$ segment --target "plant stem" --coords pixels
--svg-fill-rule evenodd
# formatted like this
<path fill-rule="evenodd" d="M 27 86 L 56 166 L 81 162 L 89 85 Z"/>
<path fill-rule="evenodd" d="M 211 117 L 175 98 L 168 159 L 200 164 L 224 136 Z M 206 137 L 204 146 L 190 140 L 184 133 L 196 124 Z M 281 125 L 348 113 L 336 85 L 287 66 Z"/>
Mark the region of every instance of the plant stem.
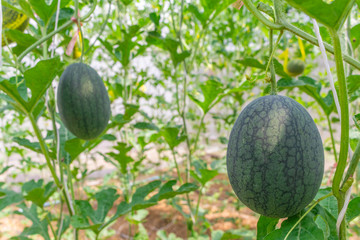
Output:
<path fill-rule="evenodd" d="M 176 155 L 174 149 L 171 149 L 171 150 L 173 157 L 175 165 L 177 172 L 178 178 L 181 185 L 182 185 L 183 182 L 182 179 L 179 167 L 177 162 Z"/>
<path fill-rule="evenodd" d="M 360 139 L 359 141 L 356 148 L 349 165 L 347 172 L 343 181 L 342 186 L 343 187 L 345 183 L 346 183 L 349 178 L 353 176 L 358 165 L 360 158 Z"/>
<path fill-rule="evenodd" d="M 337 32 L 333 29 L 329 29 L 330 34 L 332 38 L 334 45 L 334 52 L 336 67 L 338 81 L 339 87 L 339 99 L 341 110 L 341 137 L 340 148 L 339 161 L 335 173 L 332 186 L 333 192 L 338 202 L 338 211 L 340 212 L 344 205 L 344 193 L 340 192 L 340 184 L 343 177 L 347 161 L 348 152 L 349 144 L 349 112 L 348 101 L 347 88 L 342 55 L 341 44 L 340 39 Z M 346 239 L 346 230 L 345 221 L 343 220 L 340 226 L 339 239 L 344 240 Z"/>
<path fill-rule="evenodd" d="M 202 186 L 199 191 L 199 194 L 196 206 L 195 216 L 196 222 L 198 219 L 198 213 L 200 204 L 200 200 L 202 196 L 202 192 L 203 188 Z"/>
<path fill-rule="evenodd" d="M 339 87 L 339 99 L 341 110 L 341 139 L 340 146 L 339 163 L 334 175 L 333 190 L 335 196 L 338 196 L 340 184 L 345 170 L 348 153 L 349 141 L 349 114 L 348 101 L 346 81 L 345 77 L 341 48 L 340 40 L 337 32 L 330 29 L 330 33 L 332 37 L 334 43 L 335 53 L 335 58 L 338 81 Z"/>
<path fill-rule="evenodd" d="M 36 121 L 32 113 L 29 113 L 28 116 L 30 120 L 36 135 L 39 141 L 40 147 L 45 157 L 46 161 L 47 164 L 50 170 L 51 174 L 54 179 L 54 181 L 58 188 L 62 188 L 62 186 L 51 163 L 51 160 L 46 146 L 43 138 L 41 134 L 40 130 L 37 125 Z"/>
<path fill-rule="evenodd" d="M 31 122 L 32 126 L 39 141 L 40 146 L 43 153 L 45 157 L 46 161 L 47 164 L 50 170 L 52 176 L 57 187 L 61 190 L 66 203 L 69 210 L 71 217 L 73 214 L 72 208 L 71 206 L 68 195 L 67 194 L 64 187 L 63 186 L 60 182 L 53 167 L 51 163 L 50 157 L 46 146 L 44 140 L 38 127 L 35 119 L 32 113 L 28 113 L 28 116 Z"/>
<path fill-rule="evenodd" d="M 252 1 L 253 0 L 242 0 L 242 1 L 249 11 L 258 19 L 264 24 L 270 28 L 274 30 L 281 30 L 285 27 L 284 26 L 280 24 L 274 23 L 267 19 L 255 6 Z"/>
<path fill-rule="evenodd" d="M 270 68 L 271 90 L 271 95 L 277 95 L 277 85 L 275 72 L 273 60 L 273 31 L 274 30 L 270 29 L 270 39 L 269 37 L 270 45 L 270 50 L 269 48 L 270 53 L 269 60 Z M 280 35 L 279 38 L 280 40 Z"/>
<path fill-rule="evenodd" d="M 197 149 L 197 145 L 199 140 L 199 138 L 201 131 L 204 121 L 204 119 L 206 115 L 206 113 L 204 113 L 201 118 L 200 123 L 196 136 L 194 144 L 193 152 L 194 151 Z"/>
<path fill-rule="evenodd" d="M 330 134 L 331 138 L 333 151 L 336 164 L 338 161 L 336 147 L 333 131 L 329 115 L 326 115 L 327 120 Z"/>

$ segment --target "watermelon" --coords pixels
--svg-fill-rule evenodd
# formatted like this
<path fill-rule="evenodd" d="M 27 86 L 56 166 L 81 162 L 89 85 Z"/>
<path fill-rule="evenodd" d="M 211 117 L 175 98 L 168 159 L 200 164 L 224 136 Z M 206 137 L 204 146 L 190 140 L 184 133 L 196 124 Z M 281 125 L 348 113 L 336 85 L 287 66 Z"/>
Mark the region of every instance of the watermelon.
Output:
<path fill-rule="evenodd" d="M 80 63 L 75 63 L 68 66 L 60 77 L 57 93 L 57 104 L 61 120 L 69 131 L 79 138 L 87 140 L 93 139 L 99 136 L 106 128 L 111 114 L 109 97 L 107 91 L 101 78 L 95 70 L 86 64 Z"/>
<path fill-rule="evenodd" d="M 313 120 L 304 107 L 294 100 L 288 97 L 275 95 L 259 97 L 243 109 L 233 127 L 230 135 L 227 152 L 227 172 L 230 183 L 235 193 L 242 203 L 257 213 L 268 217 L 281 218 L 295 215 L 308 205 L 314 198 L 321 184 L 324 168 L 324 152 L 321 138 L 318 130 Z"/>
<path fill-rule="evenodd" d="M 303 73 L 305 69 L 305 62 L 300 59 L 293 59 L 295 60 L 291 60 L 287 65 L 287 73 L 291 76 L 297 76 Z"/>

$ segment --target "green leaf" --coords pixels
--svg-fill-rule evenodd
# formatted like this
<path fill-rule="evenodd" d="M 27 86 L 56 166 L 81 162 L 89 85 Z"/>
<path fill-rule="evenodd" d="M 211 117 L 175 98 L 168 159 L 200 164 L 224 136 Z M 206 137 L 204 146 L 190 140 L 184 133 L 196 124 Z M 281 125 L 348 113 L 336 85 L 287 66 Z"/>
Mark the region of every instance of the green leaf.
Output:
<path fill-rule="evenodd" d="M 349 94 L 353 94 L 354 92 L 360 88 L 360 75 L 351 75 L 347 77 L 347 81 L 348 91 Z"/>
<path fill-rule="evenodd" d="M 356 24 L 358 25 L 353 26 L 350 31 L 350 39 L 352 46 L 354 50 L 360 45 L 360 24 Z"/>
<path fill-rule="evenodd" d="M 313 218 L 308 215 L 302 219 L 302 220 L 289 235 L 288 239 L 295 240 L 324 240 L 324 235 L 321 229 L 319 228 L 318 227 Z M 295 223 L 296 223 L 299 218 L 298 216 L 294 216 L 296 217 L 291 217 L 286 220 L 281 224 L 281 228 L 271 232 L 264 238 L 262 239 L 267 240 L 275 240 L 284 239 L 287 234 Z"/>
<path fill-rule="evenodd" d="M 346 220 L 347 222 L 351 222 L 353 220 L 357 217 L 360 216 L 360 197 L 355 197 L 357 198 L 352 199 L 349 204 L 348 207 L 346 214 Z"/>
<path fill-rule="evenodd" d="M 74 14 L 74 10 L 70 8 L 61 8 L 59 12 L 58 25 L 59 26 L 60 26 L 69 20 Z M 48 27 L 48 32 L 50 32 L 54 30 L 55 26 L 56 16 L 56 11 L 52 16 L 49 22 Z"/>
<path fill-rule="evenodd" d="M 150 32 L 146 39 L 146 41 L 150 44 L 152 44 L 158 46 L 158 47 L 163 49 L 169 51 L 174 67 L 177 67 L 180 62 L 181 62 L 191 55 L 191 53 L 190 52 L 186 50 L 179 53 L 178 54 L 178 49 L 180 45 L 180 43 L 176 40 L 170 37 L 163 38 L 158 32 Z"/>
<path fill-rule="evenodd" d="M 0 211 L 9 206 L 15 203 L 17 203 L 23 200 L 23 198 L 22 194 L 15 192 L 11 190 L 4 189 L 0 189 L 0 192 L 2 196 L 0 198 Z"/>
<path fill-rule="evenodd" d="M 84 150 L 85 152 L 86 147 L 84 145 L 84 140 L 78 138 L 74 138 L 66 141 L 64 146 L 64 150 L 70 155 L 71 159 L 72 160 L 77 159 L 75 158 L 81 154 Z"/>
<path fill-rule="evenodd" d="M 39 219 L 38 213 L 37 212 L 37 208 L 35 204 L 32 204 L 30 208 L 29 208 L 24 204 L 26 203 L 22 203 L 17 206 L 23 211 L 15 211 L 16 214 L 22 215 L 31 220 L 32 224 L 30 227 L 26 227 L 22 233 L 21 232 L 21 236 L 26 236 L 38 234 L 42 236 L 45 240 L 50 240 L 50 237 L 48 233 L 49 229 L 48 228 L 48 223 L 46 218 L 42 219 L 44 220 Z"/>
<path fill-rule="evenodd" d="M 156 25 L 154 26 L 159 26 L 160 18 L 160 16 L 155 13 L 157 12 L 153 12 L 149 14 L 149 17 L 151 21 Z"/>
<path fill-rule="evenodd" d="M 220 94 L 224 92 L 223 85 L 221 82 L 211 79 L 212 80 L 207 80 L 206 82 L 201 84 L 200 87 L 202 91 L 203 95 L 203 101 L 201 101 L 195 96 L 191 94 L 188 94 L 191 100 L 194 101 L 203 111 L 205 115 L 214 105 L 214 102 L 219 101 L 221 98 Z"/>
<path fill-rule="evenodd" d="M 32 202 L 41 208 L 43 208 L 44 204 L 55 192 L 57 188 L 56 187 L 53 182 L 50 182 L 48 183 L 44 186 L 42 185 L 43 181 L 41 180 L 38 181 L 41 182 L 41 186 L 37 187 L 32 187 L 30 191 L 30 189 L 26 189 L 27 194 L 25 195 L 25 199 Z M 32 186 L 34 186 L 38 185 L 33 183 L 35 183 L 33 180 L 29 182 L 35 184 Z"/>
<path fill-rule="evenodd" d="M 42 153 L 42 152 L 39 142 L 31 142 L 27 139 L 16 137 L 14 137 L 13 140 L 15 142 L 22 146 L 31 150 L 38 153 Z"/>
<path fill-rule="evenodd" d="M 360 114 L 357 114 L 353 116 L 353 118 L 355 125 L 358 129 L 359 131 L 360 129 Z"/>
<path fill-rule="evenodd" d="M 130 203 L 122 202 L 118 205 L 115 215 L 107 222 L 111 222 L 124 215 L 132 211 L 137 210 L 144 209 L 157 204 L 157 202 L 163 199 L 167 199 L 172 198 L 180 194 L 188 193 L 197 189 L 198 188 L 196 185 L 189 183 L 183 184 L 178 190 L 174 191 L 172 190 L 172 186 L 176 184 L 176 180 L 172 180 L 164 184 L 160 189 L 158 193 L 146 201 L 145 199 L 147 196 L 161 185 L 161 181 L 157 180 L 149 183 L 144 186 L 138 188 L 134 194 Z"/>
<path fill-rule="evenodd" d="M 336 228 L 336 219 L 328 210 L 324 208 L 319 204 L 311 211 L 316 214 L 317 214 L 316 222 L 317 224 L 322 230 L 324 234 L 325 239 L 330 240 L 338 240 L 338 238 Z"/>
<path fill-rule="evenodd" d="M 335 107 L 335 102 L 333 101 L 333 97 L 331 92 L 329 91 L 328 95 L 324 98 L 320 95 L 321 87 L 321 83 L 309 77 L 305 76 L 302 76 L 297 79 L 290 78 L 280 79 L 278 82 L 278 87 L 279 91 L 280 91 L 286 88 L 292 88 L 297 87 L 303 92 L 304 92 L 313 98 L 321 107 L 327 115 L 330 115 L 333 110 Z"/>
<path fill-rule="evenodd" d="M 323 200 L 319 203 L 323 208 L 327 210 L 330 214 L 336 218 L 337 218 L 338 215 L 337 202 L 336 198 L 333 196 L 331 196 Z M 330 188 L 325 188 L 323 189 L 319 189 L 319 190 L 315 198 L 316 199 L 318 199 L 330 193 L 333 190 Z"/>
<path fill-rule="evenodd" d="M 184 141 L 186 137 L 184 135 L 178 136 L 180 129 L 177 127 L 163 127 L 159 132 L 162 137 L 164 137 L 165 140 L 171 149 L 173 149 L 177 146 L 183 141 Z"/>
<path fill-rule="evenodd" d="M 275 218 L 272 218 L 264 216 L 261 215 L 257 223 L 257 240 L 261 240 L 265 238 L 270 232 L 274 231 L 279 219 Z"/>
<path fill-rule="evenodd" d="M 134 125 L 135 128 L 145 130 L 145 129 L 149 130 L 153 130 L 158 131 L 160 130 L 155 124 L 146 122 L 139 122 Z"/>
<path fill-rule="evenodd" d="M 218 171 L 217 170 L 201 169 L 199 170 L 201 175 L 198 175 L 195 171 L 191 170 L 190 172 L 191 176 L 195 178 L 196 180 L 200 182 L 202 186 L 205 186 L 205 184 L 218 175 Z"/>
<path fill-rule="evenodd" d="M 54 0 L 50 2 L 52 3 L 49 5 L 45 2 L 48 2 L 44 0 L 29 0 L 30 3 L 32 7 L 36 13 L 47 26 L 47 24 L 53 14 L 55 13 L 58 1 Z"/>
<path fill-rule="evenodd" d="M 92 208 L 88 200 L 75 200 L 76 207 L 80 211 L 76 211 L 81 215 L 76 215 L 71 217 L 71 225 L 77 228 L 84 229 L 91 228 L 95 233 L 99 232 L 98 228 L 103 224 L 106 216 L 110 210 L 113 205 L 115 201 L 119 196 L 115 191 L 117 190 L 110 188 L 99 191 L 95 194 L 95 198 L 97 202 L 97 209 L 95 210 Z M 90 225 L 88 219 L 89 217 L 94 225 Z"/>
<path fill-rule="evenodd" d="M 31 90 L 31 98 L 28 104 L 27 108 L 31 113 L 34 108 L 40 99 L 44 94 L 61 68 L 63 68 L 59 57 L 40 61 L 32 68 L 25 71 L 24 76 L 26 83 L 27 87 Z"/>
<path fill-rule="evenodd" d="M 19 45 L 26 48 L 30 46 L 38 40 L 29 34 L 27 34 L 15 29 L 7 29 L 5 33 L 6 37 L 17 43 Z"/>
<path fill-rule="evenodd" d="M 176 180 L 171 180 L 166 183 L 160 188 L 159 193 L 154 196 L 153 199 L 157 201 L 164 200 L 162 199 L 167 199 L 175 197 L 177 195 L 192 192 L 190 191 L 194 191 L 198 189 L 198 186 L 194 184 L 190 183 L 186 183 L 182 185 L 179 189 L 175 191 L 174 192 L 173 187 L 176 183 Z"/>
<path fill-rule="evenodd" d="M 268 57 L 265 57 L 264 60 L 265 60 L 265 64 L 263 64 L 256 59 L 254 58 L 246 58 L 234 61 L 245 66 L 250 67 L 266 70 L 267 60 L 268 62 Z M 285 73 L 283 66 L 278 60 L 274 58 L 273 61 L 276 74 L 282 77 L 286 78 L 290 78 L 290 76 L 289 75 Z"/>
<path fill-rule="evenodd" d="M 354 4 L 355 0 L 337 0 L 331 1 L 333 2 L 329 4 L 321 0 L 286 0 L 289 4 L 298 9 L 304 12 L 311 17 L 315 19 L 321 23 L 333 29 L 338 30 L 342 27 L 349 12 Z"/>
<path fill-rule="evenodd" d="M 127 167 L 128 163 L 135 161 L 127 154 L 131 151 L 132 147 L 133 148 L 132 146 L 128 146 L 127 144 L 122 142 L 118 142 L 117 146 L 114 147 L 114 149 L 118 151 L 118 153 L 112 152 L 107 153 L 107 155 L 111 157 L 117 161 L 120 165 L 122 174 L 126 174 L 127 172 Z"/>
<path fill-rule="evenodd" d="M 17 104 L 16 107 L 21 107 L 21 110 L 26 111 L 27 107 L 27 98 L 25 81 L 23 81 L 23 78 L 19 77 L 13 77 L 8 80 L 5 79 L 0 76 L 0 90 L 1 90 L 6 93 L 8 97 L 9 97 L 14 101 L 8 102 L 12 104 Z M 25 92 L 23 91 L 24 87 L 22 86 L 25 86 Z"/>

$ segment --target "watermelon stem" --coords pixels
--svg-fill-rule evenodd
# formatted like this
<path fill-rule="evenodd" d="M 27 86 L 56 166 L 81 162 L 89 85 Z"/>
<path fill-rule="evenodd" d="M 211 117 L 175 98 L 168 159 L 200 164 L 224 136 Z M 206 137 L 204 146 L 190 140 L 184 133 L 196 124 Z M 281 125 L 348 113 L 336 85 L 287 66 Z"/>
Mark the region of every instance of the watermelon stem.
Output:
<path fill-rule="evenodd" d="M 274 48 L 273 45 L 273 31 L 274 30 L 270 29 L 270 53 L 268 65 L 266 71 L 266 73 L 269 66 L 270 64 L 271 84 L 271 95 L 277 95 L 277 85 L 275 72 L 273 60 L 273 57 L 276 47 Z M 281 38 L 283 31 L 281 31 L 277 41 L 276 46 L 277 46 L 278 43 L 280 38 Z"/>
<path fill-rule="evenodd" d="M 338 203 L 338 213 L 342 210 L 345 203 L 345 194 L 342 192 L 340 192 L 340 186 L 344 173 L 347 162 L 348 153 L 349 145 L 349 110 L 347 88 L 342 54 L 341 45 L 340 39 L 337 30 L 329 28 L 329 31 L 333 41 L 334 47 L 334 52 L 336 67 L 339 89 L 339 99 L 341 110 L 341 137 L 339 159 L 338 165 L 335 172 L 332 188 L 334 194 L 337 199 Z M 342 219 L 339 232 L 339 240 L 346 239 L 346 228 L 345 221 Z"/>

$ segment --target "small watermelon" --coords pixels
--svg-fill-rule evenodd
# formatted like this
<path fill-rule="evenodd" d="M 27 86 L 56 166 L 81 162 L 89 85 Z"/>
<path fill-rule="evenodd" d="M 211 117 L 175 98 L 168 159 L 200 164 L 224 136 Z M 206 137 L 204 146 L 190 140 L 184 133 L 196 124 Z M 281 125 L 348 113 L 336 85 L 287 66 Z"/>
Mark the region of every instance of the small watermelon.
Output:
<path fill-rule="evenodd" d="M 294 59 L 289 62 L 287 66 L 287 72 L 290 76 L 294 76 L 294 77 L 299 75 L 303 73 L 305 69 L 305 62 L 300 59 Z"/>
<path fill-rule="evenodd" d="M 75 63 L 68 66 L 63 73 L 60 78 L 57 94 L 57 104 L 61 120 L 69 131 L 79 138 L 87 140 L 93 139 L 99 136 L 106 128 L 111 114 L 109 97 L 103 81 L 95 70 L 86 64 L 80 63 Z"/>

